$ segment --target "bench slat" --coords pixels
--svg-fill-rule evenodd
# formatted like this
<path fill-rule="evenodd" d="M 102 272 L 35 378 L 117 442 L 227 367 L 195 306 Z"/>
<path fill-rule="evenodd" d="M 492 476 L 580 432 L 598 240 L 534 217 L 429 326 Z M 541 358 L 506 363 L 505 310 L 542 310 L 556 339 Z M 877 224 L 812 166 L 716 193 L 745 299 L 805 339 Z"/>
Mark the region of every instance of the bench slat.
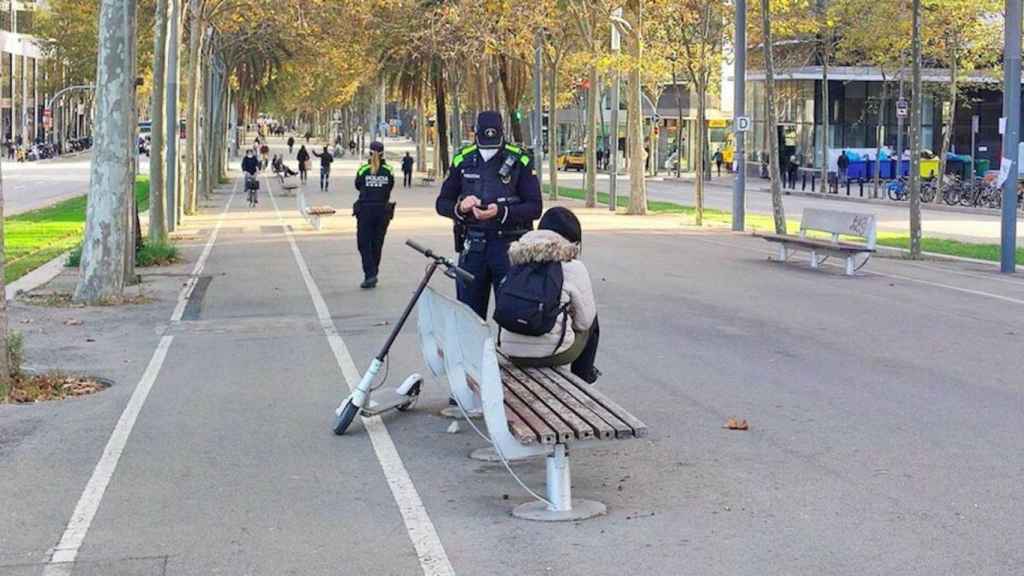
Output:
<path fill-rule="evenodd" d="M 599 392 L 591 385 L 583 383 L 570 374 L 567 374 L 564 368 L 559 367 L 553 370 L 557 373 L 572 386 L 589 396 L 596 402 L 601 405 L 632 428 L 634 436 L 638 438 L 643 437 L 647 435 L 647 426 L 638 419 L 616 403 Z"/>
<path fill-rule="evenodd" d="M 510 364 L 507 369 L 518 379 L 520 383 L 528 389 L 548 407 L 552 412 L 569 426 L 573 431 L 577 440 L 587 440 L 593 438 L 595 434 L 594 427 L 561 401 L 538 381 L 540 369 L 522 369 Z"/>
<path fill-rule="evenodd" d="M 596 437 L 603 440 L 613 439 L 617 436 L 616 429 L 597 412 L 594 407 L 601 408 L 592 401 L 588 406 L 556 381 L 550 374 L 551 369 L 526 369 L 527 373 L 533 378 L 538 385 L 543 387 L 563 405 L 588 424 L 593 430 Z M 632 431 L 620 422 L 620 425 L 632 435 Z"/>
<path fill-rule="evenodd" d="M 633 429 L 577 387 L 565 381 L 565 378 L 557 378 L 562 375 L 556 370 L 544 370 L 543 374 L 546 381 L 567 401 L 573 401 L 583 408 L 576 412 L 590 421 L 599 431 L 598 436 L 603 439 L 617 438 L 621 439 L 633 437 Z M 555 378 L 551 377 L 553 371 Z"/>
<path fill-rule="evenodd" d="M 869 248 L 865 246 L 843 242 L 834 243 L 830 241 L 808 238 L 801 238 L 798 236 L 773 234 L 760 236 L 766 240 L 772 242 L 780 242 L 797 244 L 810 247 L 847 252 L 875 252 L 875 249 Z"/>
<path fill-rule="evenodd" d="M 502 367 L 502 378 L 506 393 L 506 399 L 511 395 L 515 396 L 533 411 L 536 416 L 556 432 L 558 442 L 562 443 L 575 439 L 574 431 L 534 394 L 519 382 L 517 378 L 506 367 Z M 519 413 L 525 418 L 526 414 Z"/>
<path fill-rule="evenodd" d="M 510 430 L 521 444 L 530 444 L 537 442 L 544 444 L 556 444 L 556 433 L 539 418 L 524 404 L 515 396 L 511 394 L 504 394 L 505 411 Z M 471 376 L 467 375 L 467 385 L 479 395 L 479 385 Z"/>
<path fill-rule="evenodd" d="M 505 408 L 506 418 L 508 422 L 510 432 L 514 435 L 519 442 L 525 445 L 533 444 L 540 441 L 542 443 L 554 443 L 554 435 L 553 430 L 550 434 L 549 442 L 543 442 L 539 434 L 532 429 L 506 401 Z"/>

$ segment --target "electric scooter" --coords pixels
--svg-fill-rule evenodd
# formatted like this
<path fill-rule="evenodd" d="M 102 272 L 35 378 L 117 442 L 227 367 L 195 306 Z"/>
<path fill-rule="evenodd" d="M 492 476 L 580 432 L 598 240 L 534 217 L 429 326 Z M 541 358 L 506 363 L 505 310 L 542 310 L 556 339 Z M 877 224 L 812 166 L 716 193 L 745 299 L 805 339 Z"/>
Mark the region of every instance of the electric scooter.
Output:
<path fill-rule="evenodd" d="M 436 254 L 412 240 L 407 240 L 406 244 L 432 261 L 408 304 L 380 352 L 376 355 L 356 388 L 336 409 L 333 422 L 333 432 L 338 435 L 344 434 L 358 413 L 368 417 L 380 415 L 391 410 L 405 411 L 411 408 L 419 396 L 423 379 L 421 375 L 415 373 L 406 378 L 396 390 L 396 398 L 386 403 L 379 404 L 371 403 L 371 395 L 375 390 L 373 383 L 385 362 L 390 349 L 436 270 L 443 266 L 445 275 L 453 279 L 460 278 L 464 281 L 473 282 L 475 277 L 460 268 L 448 258 Z"/>

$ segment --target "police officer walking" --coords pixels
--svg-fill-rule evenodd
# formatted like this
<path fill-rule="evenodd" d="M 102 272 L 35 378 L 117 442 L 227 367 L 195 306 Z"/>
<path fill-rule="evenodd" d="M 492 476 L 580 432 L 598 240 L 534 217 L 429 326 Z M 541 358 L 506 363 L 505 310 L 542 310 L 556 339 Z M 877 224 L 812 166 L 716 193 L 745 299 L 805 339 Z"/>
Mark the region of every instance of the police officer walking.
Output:
<path fill-rule="evenodd" d="M 531 158 L 521 148 L 505 142 L 501 115 L 493 110 L 479 113 L 475 129 L 475 143 L 460 149 L 454 157 L 436 203 L 436 210 L 440 215 L 453 219 L 456 227 L 456 248 L 460 253 L 459 266 L 474 275 L 475 282 L 457 281 L 458 299 L 468 305 L 482 318 L 486 319 L 491 291 L 499 285 L 509 268 L 508 251 L 510 244 L 533 228 L 533 221 L 540 217 L 542 210 L 542 195 Z"/>
<path fill-rule="evenodd" d="M 389 200 L 395 182 L 393 174 L 383 155 L 384 149 L 382 142 L 376 141 L 370 144 L 370 159 L 358 169 L 355 184 L 360 196 L 353 207 L 353 213 L 357 219 L 357 244 L 361 257 L 364 276 L 361 288 L 368 289 L 376 287 L 384 240 L 389 223 L 394 215 L 395 204 Z"/>

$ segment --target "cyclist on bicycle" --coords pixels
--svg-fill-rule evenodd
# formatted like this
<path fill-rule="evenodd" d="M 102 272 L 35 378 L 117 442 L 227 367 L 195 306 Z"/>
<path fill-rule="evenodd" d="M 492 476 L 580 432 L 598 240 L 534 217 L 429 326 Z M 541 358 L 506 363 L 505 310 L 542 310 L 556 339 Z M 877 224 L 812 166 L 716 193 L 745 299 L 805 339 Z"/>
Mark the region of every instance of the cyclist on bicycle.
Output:
<path fill-rule="evenodd" d="M 258 183 L 256 175 L 260 168 L 260 163 L 257 158 L 255 150 L 251 149 L 246 151 L 246 155 L 242 162 L 241 166 L 242 170 L 245 174 L 245 185 L 247 192 L 248 202 L 251 207 L 258 203 L 257 196 Z"/>

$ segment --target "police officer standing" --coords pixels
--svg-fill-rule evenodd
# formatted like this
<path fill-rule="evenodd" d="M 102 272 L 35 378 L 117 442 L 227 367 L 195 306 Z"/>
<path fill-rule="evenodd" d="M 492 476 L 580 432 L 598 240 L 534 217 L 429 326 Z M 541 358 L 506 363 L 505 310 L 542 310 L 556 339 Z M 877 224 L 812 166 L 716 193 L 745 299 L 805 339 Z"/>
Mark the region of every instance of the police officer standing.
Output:
<path fill-rule="evenodd" d="M 542 196 L 531 158 L 521 148 L 505 142 L 501 115 L 493 110 L 479 113 L 475 129 L 475 143 L 460 149 L 454 157 L 436 203 L 436 210 L 440 215 L 453 219 L 456 227 L 456 249 L 460 251 L 459 266 L 475 276 L 475 282 L 457 281 L 458 299 L 471 307 L 482 318 L 486 319 L 491 291 L 498 286 L 509 268 L 508 250 L 511 243 L 533 228 L 533 221 L 540 217 L 542 210 Z"/>
<path fill-rule="evenodd" d="M 389 200 L 395 182 L 393 174 L 383 155 L 384 149 L 382 142 L 376 141 L 370 144 L 370 159 L 358 169 L 355 184 L 360 196 L 353 207 L 353 213 L 357 219 L 357 244 L 361 257 L 364 276 L 361 288 L 368 289 L 376 287 L 384 240 L 389 223 L 394 215 L 395 204 Z"/>

